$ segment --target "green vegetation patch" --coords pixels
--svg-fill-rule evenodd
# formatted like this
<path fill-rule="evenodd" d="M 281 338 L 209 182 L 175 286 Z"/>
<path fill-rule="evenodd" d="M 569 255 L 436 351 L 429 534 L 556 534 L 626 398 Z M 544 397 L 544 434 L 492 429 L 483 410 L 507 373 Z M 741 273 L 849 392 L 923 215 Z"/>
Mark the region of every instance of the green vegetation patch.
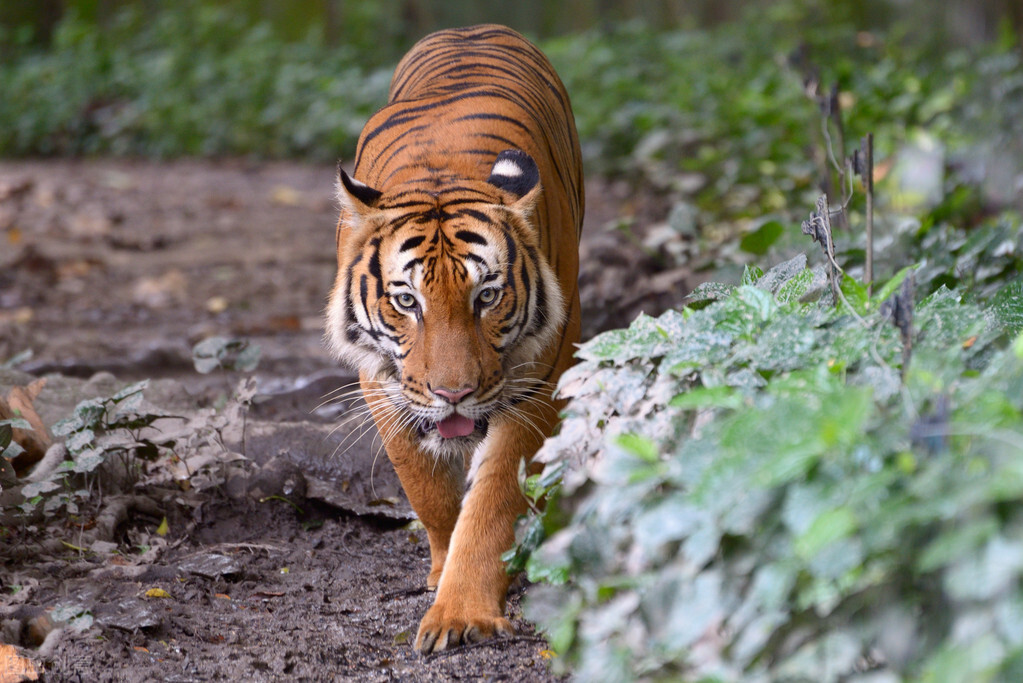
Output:
<path fill-rule="evenodd" d="M 533 524 L 553 533 L 525 563 L 533 579 L 553 580 L 530 594 L 527 609 L 580 680 L 847 680 L 858 673 L 883 672 L 929 680 L 1010 680 L 1018 676 L 1023 652 L 1023 513 L 1023 339 L 1018 326 L 1023 304 L 1012 284 L 983 306 L 940 284 L 914 306 L 904 301 L 912 268 L 877 290 L 892 296 L 834 306 L 823 269 L 806 269 L 800 256 L 761 275 L 751 270 L 738 287 L 715 287 L 713 299 L 693 298 L 703 306 L 637 319 L 628 329 L 606 332 L 580 347 L 581 363 L 562 377 L 562 392 L 571 398 L 560 433 L 540 453 L 564 474 L 557 506 Z M 912 317 L 908 348 L 892 318 Z"/>

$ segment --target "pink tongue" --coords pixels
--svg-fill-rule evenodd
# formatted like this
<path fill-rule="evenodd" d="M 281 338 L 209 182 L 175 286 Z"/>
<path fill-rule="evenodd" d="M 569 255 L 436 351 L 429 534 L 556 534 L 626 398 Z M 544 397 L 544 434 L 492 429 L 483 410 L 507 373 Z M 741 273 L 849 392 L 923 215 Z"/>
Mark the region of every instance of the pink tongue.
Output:
<path fill-rule="evenodd" d="M 457 413 L 453 413 L 452 415 L 437 423 L 438 430 L 441 437 L 448 438 L 466 436 L 472 433 L 475 428 L 474 421 Z"/>

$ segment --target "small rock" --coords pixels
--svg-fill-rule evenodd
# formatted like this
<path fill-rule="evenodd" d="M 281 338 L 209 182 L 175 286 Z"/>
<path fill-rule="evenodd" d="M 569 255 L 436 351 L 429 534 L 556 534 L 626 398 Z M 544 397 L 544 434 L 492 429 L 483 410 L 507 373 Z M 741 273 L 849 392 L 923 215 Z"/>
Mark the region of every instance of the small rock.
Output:
<path fill-rule="evenodd" d="M 131 632 L 159 627 L 162 621 L 155 609 L 143 600 L 135 598 L 128 598 L 117 603 L 112 613 L 99 616 L 95 620 L 102 626 L 108 628 L 115 628 Z"/>
<path fill-rule="evenodd" d="M 181 562 L 178 566 L 181 571 L 212 579 L 233 576 L 241 573 L 241 566 L 234 558 L 218 553 L 210 553 L 191 557 Z"/>
<path fill-rule="evenodd" d="M 271 496 L 281 496 L 293 502 L 297 502 L 305 498 L 307 489 L 307 484 L 304 474 L 293 462 L 282 456 L 276 456 L 263 465 L 257 473 L 252 476 L 249 486 L 249 495 L 257 500 L 261 500 Z"/>

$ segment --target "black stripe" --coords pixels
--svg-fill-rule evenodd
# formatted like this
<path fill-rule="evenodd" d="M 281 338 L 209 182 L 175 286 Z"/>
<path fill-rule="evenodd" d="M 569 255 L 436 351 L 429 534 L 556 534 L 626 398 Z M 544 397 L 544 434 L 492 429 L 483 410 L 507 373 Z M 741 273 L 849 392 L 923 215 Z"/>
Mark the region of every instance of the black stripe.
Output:
<path fill-rule="evenodd" d="M 455 231 L 455 237 L 460 240 L 469 243 L 477 244 L 487 246 L 488 242 L 485 237 L 473 231 L 463 229 Z"/>
<path fill-rule="evenodd" d="M 370 244 L 373 251 L 368 263 L 368 267 L 370 274 L 374 279 L 376 284 L 376 294 L 378 298 L 382 298 L 384 294 L 379 250 L 380 238 L 376 237 L 371 240 Z"/>
<path fill-rule="evenodd" d="M 417 247 L 425 241 L 425 236 L 419 235 L 406 239 L 400 246 L 398 250 L 402 252 L 408 250 L 413 249 Z"/>
<path fill-rule="evenodd" d="M 485 224 L 492 224 L 493 222 L 490 217 L 483 213 L 472 209 L 463 209 L 458 211 L 459 215 L 467 216 L 473 218 L 478 221 Z M 446 202 L 445 206 L 447 206 Z"/>

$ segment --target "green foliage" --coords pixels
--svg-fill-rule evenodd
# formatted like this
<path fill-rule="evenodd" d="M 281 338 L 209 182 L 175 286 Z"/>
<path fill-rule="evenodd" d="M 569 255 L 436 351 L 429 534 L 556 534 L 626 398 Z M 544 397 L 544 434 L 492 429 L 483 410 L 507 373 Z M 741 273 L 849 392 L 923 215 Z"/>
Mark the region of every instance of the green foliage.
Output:
<path fill-rule="evenodd" d="M 940 285 L 916 305 L 911 362 L 904 369 L 902 340 L 880 299 L 855 291 L 856 318 L 845 306 L 834 307 L 824 274 L 798 258 L 765 273 L 749 270 L 741 286 L 714 288 L 712 297 L 695 294 L 703 307 L 638 318 L 628 329 L 608 332 L 582 345 L 579 364 L 561 379 L 562 392 L 571 398 L 560 432 L 540 451 L 565 471 L 560 508 L 569 513 L 525 565 L 535 578 L 559 577 L 559 585 L 539 586 L 530 594 L 525 613 L 537 621 L 580 680 L 844 680 L 871 670 L 930 681 L 936 675 L 954 680 L 1012 679 L 1023 647 L 1023 514 L 1023 345 L 1017 284 L 984 306 Z M 910 269 L 874 291 L 896 293 Z"/>
<path fill-rule="evenodd" d="M 589 169 L 642 174 L 644 182 L 692 196 L 699 209 L 717 214 L 723 200 L 730 218 L 748 218 L 811 202 L 804 195 L 815 191 L 817 169 L 805 151 L 818 143 L 817 107 L 804 93 L 805 72 L 815 67 L 825 89 L 835 82 L 855 106 L 848 120 L 849 140 L 874 131 L 880 158 L 887 157 L 920 129 L 956 149 L 983 130 L 993 150 L 1000 147 L 992 132 L 1002 131 L 1006 141 L 1023 139 L 1020 58 L 1006 47 L 935 54 L 900 32 L 864 36 L 835 16 L 821 16 L 807 3 L 781 2 L 766 10 L 750 9 L 743 20 L 708 30 L 659 30 L 636 22 L 542 42 L 570 92 Z M 346 8 L 339 46 L 325 43 L 321 26 L 296 20 L 287 7 L 268 11 L 274 25 L 229 3 L 186 2 L 119 7 L 100 25 L 71 11 L 58 25 L 48 51 L 34 51 L 17 38 L 0 69 L 0 155 L 123 153 L 149 156 L 249 154 L 334 160 L 351 154 L 356 137 L 369 115 L 385 101 L 394 56 L 412 45 L 395 27 L 393 4 L 358 3 Z M 972 201 L 969 191 L 959 201 L 960 208 Z"/>
<path fill-rule="evenodd" d="M 90 478 L 99 468 L 117 457 L 127 468 L 133 457 L 146 454 L 155 455 L 158 447 L 155 443 L 139 436 L 139 432 L 164 416 L 150 412 L 143 406 L 143 392 L 149 381 L 145 380 L 128 386 L 109 397 L 83 400 L 77 405 L 71 416 L 54 424 L 52 432 L 55 437 L 65 437 L 66 459 L 42 479 L 24 485 L 20 490 L 26 501 L 20 507 L 25 512 L 31 512 L 42 502 L 44 513 L 53 514 L 64 507 L 72 516 L 79 513 L 79 504 L 91 497 Z"/>
<path fill-rule="evenodd" d="M 0 489 L 17 479 L 12 462 L 16 458 L 24 452 L 24 448 L 13 440 L 13 428 L 32 430 L 31 423 L 21 418 L 0 420 Z"/>
<path fill-rule="evenodd" d="M 198 342 L 193 348 L 192 354 L 194 367 L 199 373 L 207 374 L 218 368 L 232 371 L 251 372 L 257 367 L 261 356 L 261 347 L 246 340 L 214 336 Z"/>
<path fill-rule="evenodd" d="M 872 132 L 878 172 L 874 208 L 883 212 L 876 233 L 894 241 L 877 258 L 877 273 L 890 273 L 908 261 L 927 261 L 925 268 L 939 269 L 958 259 L 955 255 L 919 253 L 919 239 L 938 248 L 966 240 L 971 228 L 990 222 L 985 213 L 992 205 L 1017 203 L 1019 193 L 1011 187 L 1023 157 L 1023 61 L 1018 50 L 1002 44 L 971 50 L 927 50 L 898 31 L 858 33 L 809 3 L 779 3 L 750 11 L 746 20 L 707 30 L 654 32 L 636 23 L 549 41 L 544 45 L 572 97 L 588 171 L 620 175 L 645 188 L 663 191 L 676 203 L 665 226 L 678 234 L 674 241 L 664 241 L 664 257 L 685 261 L 688 267 L 713 267 L 770 253 L 792 255 L 798 232 L 781 228 L 798 223 L 820 193 L 820 183 L 830 174 L 827 149 L 840 161 L 853 151 L 862 136 Z M 863 218 L 865 201 L 855 196 L 846 209 L 857 232 L 838 241 L 851 246 L 837 256 L 846 269 L 864 263 Z M 834 86 L 844 130 L 831 123 L 826 137 L 820 102 L 807 94 L 815 86 L 826 96 Z M 946 272 L 949 288 L 974 271 Z M 832 178 L 829 193 L 834 209 L 843 193 Z M 1016 237 L 1019 218 L 1004 226 Z"/>
<path fill-rule="evenodd" d="M 146 156 L 248 154 L 336 160 L 341 151 L 349 153 L 366 118 L 384 102 L 390 72 L 364 68 L 352 50 L 328 48 L 312 36 L 303 41 L 283 41 L 263 23 L 253 23 L 227 9 L 189 1 L 168 7 L 122 8 L 102 33 L 94 24 L 70 16 L 59 23 L 50 52 L 27 54 L 0 67 L 0 154 L 138 154 Z"/>

